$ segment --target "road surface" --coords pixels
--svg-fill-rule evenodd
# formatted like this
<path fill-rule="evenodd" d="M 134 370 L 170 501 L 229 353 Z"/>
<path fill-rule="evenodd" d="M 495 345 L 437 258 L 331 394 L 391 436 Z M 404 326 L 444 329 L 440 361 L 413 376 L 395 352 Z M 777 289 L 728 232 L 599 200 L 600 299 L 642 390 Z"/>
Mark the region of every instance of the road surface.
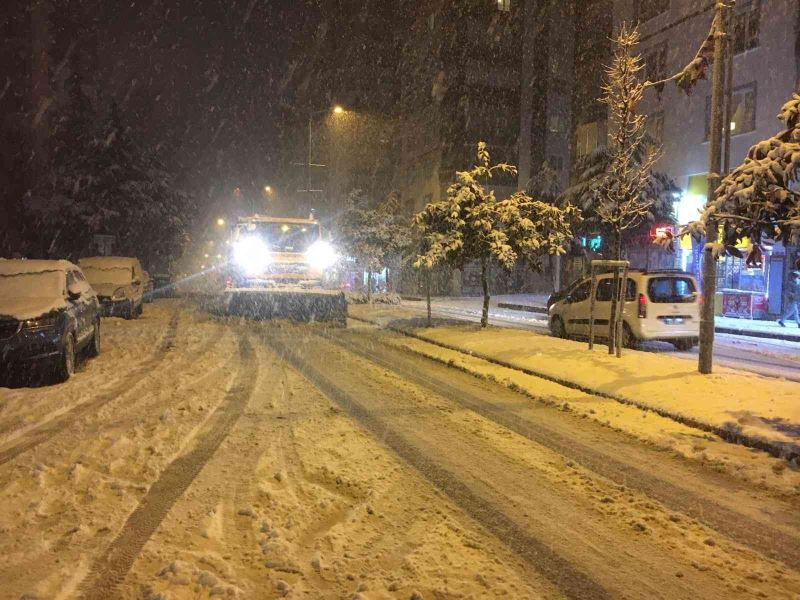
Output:
<path fill-rule="evenodd" d="M 104 352 L 63 385 L 0 390 L 0 598 L 350 598 L 367 599 L 502 598 L 796 598 L 800 591 L 800 504 L 797 494 L 781 494 L 695 461 L 684 460 L 605 426 L 393 346 L 394 334 L 354 324 L 346 330 L 214 319 L 177 301 L 157 301 L 139 321 L 105 320 Z"/>
<path fill-rule="evenodd" d="M 770 377 L 781 377 L 788 380 L 800 382 L 800 343 L 718 333 L 715 336 L 714 358 L 715 364 L 751 372 Z M 494 301 L 490 309 L 490 322 L 494 325 L 528 330 L 546 335 L 550 335 L 546 315 L 501 308 Z M 432 312 L 437 316 L 479 322 L 481 315 L 481 300 L 476 298 L 435 298 L 432 303 Z M 661 342 L 648 342 L 640 345 L 641 350 L 653 352 L 669 352 L 673 355 L 696 361 L 698 352 L 697 347 L 688 352 L 677 352 L 672 344 Z M 422 312 L 426 310 L 424 302 L 408 301 L 403 306 Z"/>

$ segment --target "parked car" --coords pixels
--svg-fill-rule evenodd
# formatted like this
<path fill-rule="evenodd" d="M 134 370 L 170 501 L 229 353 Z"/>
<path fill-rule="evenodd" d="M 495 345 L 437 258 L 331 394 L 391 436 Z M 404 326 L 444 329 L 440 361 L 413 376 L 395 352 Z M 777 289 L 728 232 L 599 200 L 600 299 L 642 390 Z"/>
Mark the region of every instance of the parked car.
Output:
<path fill-rule="evenodd" d="M 58 380 L 66 380 L 74 373 L 76 354 L 83 351 L 90 356 L 97 356 L 100 351 L 100 320 L 101 310 L 97 295 L 77 265 L 63 260 L 12 260 L 0 259 L 0 371 L 9 372 L 17 368 L 42 364 L 54 367 Z"/>
<path fill-rule="evenodd" d="M 105 316 L 119 316 L 129 319 L 137 318 L 141 315 L 143 308 L 144 284 L 144 271 L 138 259 L 130 257 L 112 257 L 103 256 L 83 258 L 78 261 L 92 287 L 96 290 Z"/>
<path fill-rule="evenodd" d="M 690 273 L 672 270 L 655 271 L 630 271 L 627 279 L 623 317 L 623 343 L 630 348 L 643 340 L 659 340 L 671 342 L 678 350 L 689 350 L 696 344 L 699 337 L 700 311 L 700 299 L 697 282 Z M 558 337 L 587 337 L 589 333 L 591 280 L 587 278 L 579 281 L 564 298 L 554 301 L 548 310 L 551 333 Z M 611 300 L 614 275 L 609 272 L 598 276 L 595 300 L 595 335 L 599 338 L 607 337 L 611 308 Z"/>

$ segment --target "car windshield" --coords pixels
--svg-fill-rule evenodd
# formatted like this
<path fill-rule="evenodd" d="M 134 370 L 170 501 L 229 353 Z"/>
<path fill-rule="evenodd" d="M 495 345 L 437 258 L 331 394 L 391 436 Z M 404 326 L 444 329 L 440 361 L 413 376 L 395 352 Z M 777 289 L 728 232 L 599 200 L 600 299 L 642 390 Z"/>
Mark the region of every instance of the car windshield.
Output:
<path fill-rule="evenodd" d="M 655 277 L 650 279 L 648 286 L 648 295 L 651 301 L 655 303 L 684 303 L 693 302 L 696 298 L 694 281 L 687 277 Z"/>
<path fill-rule="evenodd" d="M 315 241 L 319 238 L 319 225 L 315 223 L 300 223 L 256 222 L 240 226 L 240 234 L 244 235 L 257 233 L 265 241 L 271 250 L 281 252 L 304 252 Z"/>
<path fill-rule="evenodd" d="M 64 274 L 59 271 L 46 271 L 34 273 L 25 273 L 10 275 L 0 275 L 0 298 L 58 298 L 63 296 L 64 284 Z"/>
<path fill-rule="evenodd" d="M 86 277 L 91 284 L 109 284 L 126 285 L 132 283 L 132 269 L 128 267 L 119 267 L 103 268 L 88 266 L 81 266 Z"/>

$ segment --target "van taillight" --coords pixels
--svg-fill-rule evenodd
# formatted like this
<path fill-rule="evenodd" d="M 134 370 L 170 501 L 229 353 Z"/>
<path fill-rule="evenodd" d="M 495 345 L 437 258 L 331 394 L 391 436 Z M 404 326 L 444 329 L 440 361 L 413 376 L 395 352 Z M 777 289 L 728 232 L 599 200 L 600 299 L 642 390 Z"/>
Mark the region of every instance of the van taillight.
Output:
<path fill-rule="evenodd" d="M 640 293 L 638 297 L 638 317 L 644 319 L 647 315 L 647 299 L 644 293 Z"/>

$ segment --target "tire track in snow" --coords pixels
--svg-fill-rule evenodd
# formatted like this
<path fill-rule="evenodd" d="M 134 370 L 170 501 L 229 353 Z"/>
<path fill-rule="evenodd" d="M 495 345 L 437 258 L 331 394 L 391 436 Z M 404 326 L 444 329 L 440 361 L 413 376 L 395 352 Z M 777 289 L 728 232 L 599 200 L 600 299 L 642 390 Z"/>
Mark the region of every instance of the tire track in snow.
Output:
<path fill-rule="evenodd" d="M 212 457 L 243 413 L 257 382 L 258 363 L 246 333 L 239 341 L 240 366 L 234 382 L 226 396 L 205 427 L 193 441 L 191 450 L 173 460 L 163 471 L 125 523 L 120 531 L 103 556 L 96 560 L 85 582 L 83 598 L 101 600 L 116 597 L 115 590 L 123 581 L 147 542 L 176 502 Z"/>
<path fill-rule="evenodd" d="M 548 545 L 530 535 L 490 502 L 474 493 L 455 474 L 440 466 L 436 460 L 427 455 L 391 428 L 389 423 L 377 416 L 301 357 L 288 349 L 282 342 L 271 336 L 264 336 L 266 343 L 281 357 L 301 373 L 315 386 L 396 453 L 468 515 L 484 527 L 554 584 L 570 598 L 600 600 L 611 597 L 608 591 L 599 583 L 558 554 Z"/>
<path fill-rule="evenodd" d="M 177 333 L 180 311 L 174 310 L 168 325 L 158 344 L 155 352 L 146 360 L 131 371 L 111 389 L 102 393 L 95 399 L 82 403 L 59 415 L 33 428 L 8 444 L 0 452 L 0 466 L 6 464 L 20 455 L 36 447 L 67 429 L 74 420 L 87 413 L 95 412 L 105 405 L 130 389 L 133 382 L 141 378 L 172 349 Z"/>
<path fill-rule="evenodd" d="M 624 459 L 624 455 L 613 455 L 585 444 L 572 431 L 570 436 L 545 424 L 522 417 L 518 414 L 488 401 L 453 381 L 431 374 L 435 369 L 420 369 L 418 364 L 408 363 L 410 358 L 416 358 L 420 355 L 408 355 L 406 351 L 387 347 L 384 343 L 351 336 L 320 334 L 328 341 L 380 367 L 396 373 L 400 377 L 466 408 L 531 441 L 578 462 L 588 469 L 619 484 L 624 484 L 660 502 L 671 509 L 689 516 L 742 544 L 750 547 L 766 556 L 776 557 L 795 569 L 800 563 L 800 539 L 764 522 L 756 521 L 741 513 L 715 502 L 713 498 L 694 492 L 690 488 L 675 484 Z M 508 397 L 518 394 L 496 385 L 493 393 Z M 431 359 L 427 359 L 435 367 L 452 368 L 438 365 Z M 667 460 L 669 457 L 659 455 L 657 460 Z M 621 437 L 608 433 L 614 438 Z"/>

